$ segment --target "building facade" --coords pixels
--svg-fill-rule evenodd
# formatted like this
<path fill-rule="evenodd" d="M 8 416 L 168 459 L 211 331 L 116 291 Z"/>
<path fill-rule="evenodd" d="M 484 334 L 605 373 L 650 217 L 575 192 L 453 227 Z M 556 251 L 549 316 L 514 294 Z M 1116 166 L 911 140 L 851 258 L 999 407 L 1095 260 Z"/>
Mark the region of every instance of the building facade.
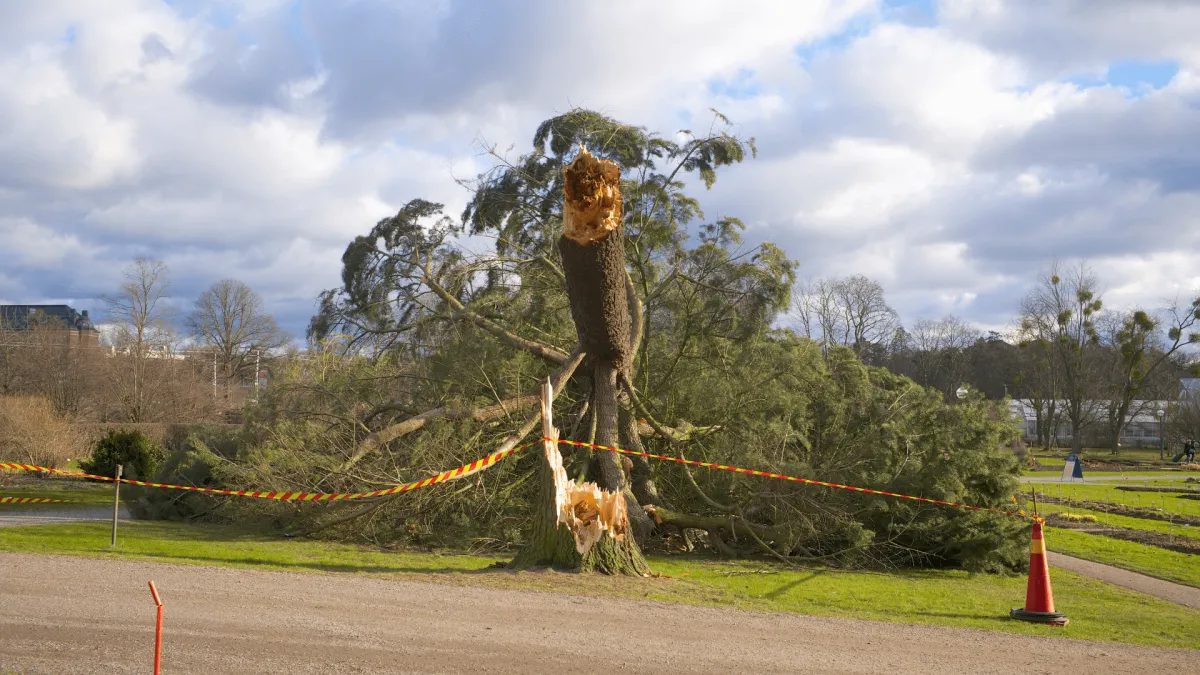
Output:
<path fill-rule="evenodd" d="M 1157 411 L 1168 412 L 1171 401 L 1163 400 L 1136 400 L 1131 403 L 1119 443 L 1129 447 L 1157 447 L 1161 444 L 1164 425 Z M 1084 445 L 1091 447 L 1102 447 L 1108 443 L 1108 412 L 1110 403 L 1106 401 L 1093 401 L 1086 403 L 1090 418 L 1094 420 L 1085 431 Z M 1023 441 L 1032 444 L 1038 442 L 1038 411 L 1033 401 L 1028 399 L 1010 400 L 1010 410 L 1021 427 Z M 1071 446 L 1073 439 L 1073 430 L 1065 412 L 1067 401 L 1056 401 L 1057 424 L 1050 431 L 1055 440 L 1055 445 L 1060 447 Z"/>
<path fill-rule="evenodd" d="M 0 305 L 0 329 L 15 331 L 29 331 L 41 327 L 60 335 L 72 345 L 87 346 L 98 346 L 101 333 L 90 320 L 87 309 L 79 312 L 67 305 Z"/>

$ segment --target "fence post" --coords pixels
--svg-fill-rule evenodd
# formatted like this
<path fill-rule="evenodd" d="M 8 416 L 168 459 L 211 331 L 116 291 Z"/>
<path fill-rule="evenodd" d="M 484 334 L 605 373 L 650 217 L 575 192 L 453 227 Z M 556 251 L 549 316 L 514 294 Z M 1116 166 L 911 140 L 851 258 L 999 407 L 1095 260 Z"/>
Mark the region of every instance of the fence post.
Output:
<path fill-rule="evenodd" d="M 119 517 L 119 488 L 123 471 L 123 465 L 117 464 L 115 473 L 112 529 L 111 547 L 115 547 L 117 534 L 117 525 Z"/>
<path fill-rule="evenodd" d="M 149 581 L 149 587 L 154 601 L 157 607 L 156 630 L 154 661 L 153 671 L 154 675 L 160 675 L 161 652 L 162 636 L 163 612 L 163 606 L 153 581 Z"/>

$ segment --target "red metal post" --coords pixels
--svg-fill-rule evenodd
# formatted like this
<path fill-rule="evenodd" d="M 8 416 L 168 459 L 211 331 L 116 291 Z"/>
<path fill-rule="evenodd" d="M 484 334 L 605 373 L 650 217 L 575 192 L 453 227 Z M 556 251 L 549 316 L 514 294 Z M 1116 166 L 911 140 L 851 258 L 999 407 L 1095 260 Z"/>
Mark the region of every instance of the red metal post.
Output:
<path fill-rule="evenodd" d="M 163 606 L 153 581 L 149 581 L 149 587 L 154 601 L 157 607 L 156 633 L 154 659 L 154 667 L 153 671 L 154 675 L 160 675 L 161 652 L 162 636 Z"/>

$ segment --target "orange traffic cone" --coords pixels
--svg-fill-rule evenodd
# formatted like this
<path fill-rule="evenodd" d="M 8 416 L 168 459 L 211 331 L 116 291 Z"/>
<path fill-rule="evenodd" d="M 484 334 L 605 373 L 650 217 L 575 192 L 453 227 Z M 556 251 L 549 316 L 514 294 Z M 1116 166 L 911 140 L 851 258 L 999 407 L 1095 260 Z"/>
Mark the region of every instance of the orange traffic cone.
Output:
<path fill-rule="evenodd" d="M 1065 626 L 1068 622 L 1066 615 L 1055 611 L 1041 522 L 1040 518 L 1033 523 L 1030 561 L 1026 601 L 1023 609 L 1018 608 L 1010 610 L 1010 616 L 1016 619 L 1059 626 Z"/>

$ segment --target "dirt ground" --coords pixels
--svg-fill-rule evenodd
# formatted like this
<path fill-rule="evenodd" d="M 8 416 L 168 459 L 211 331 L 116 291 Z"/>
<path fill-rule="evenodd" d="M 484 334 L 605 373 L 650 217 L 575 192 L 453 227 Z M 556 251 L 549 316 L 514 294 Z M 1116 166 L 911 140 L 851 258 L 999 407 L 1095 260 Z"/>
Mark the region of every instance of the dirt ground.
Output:
<path fill-rule="evenodd" d="M 644 601 L 584 599 L 567 595 L 338 576 L 0 553 L 0 672 L 71 674 L 148 673 L 152 656 L 154 607 L 145 582 L 154 579 L 166 604 L 163 672 L 170 673 L 554 673 L 902 673 L 1138 673 L 1195 672 L 1196 652 L 842 619 L 701 608 Z"/>

